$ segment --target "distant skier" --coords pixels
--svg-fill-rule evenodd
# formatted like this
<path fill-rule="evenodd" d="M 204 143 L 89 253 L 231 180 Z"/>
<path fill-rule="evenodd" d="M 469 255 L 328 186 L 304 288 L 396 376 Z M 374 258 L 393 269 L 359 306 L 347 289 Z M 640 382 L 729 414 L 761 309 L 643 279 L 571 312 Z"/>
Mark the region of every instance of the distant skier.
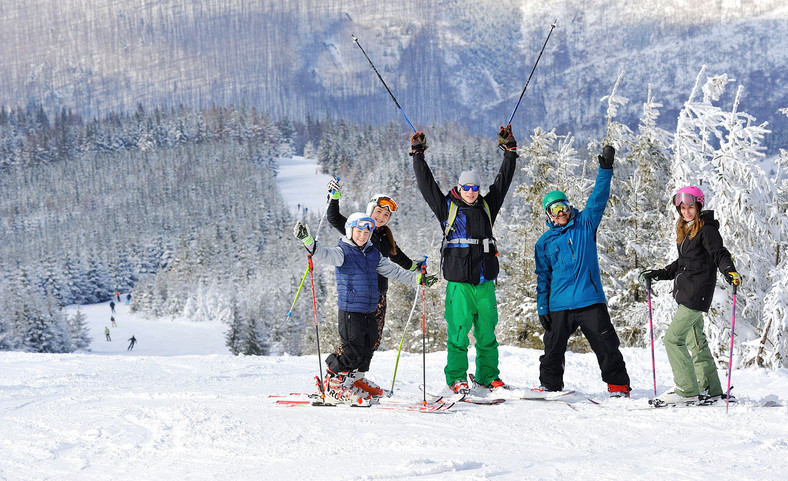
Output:
<path fill-rule="evenodd" d="M 105 326 L 105 331 L 104 329 L 105 336 L 107 341 L 111 341 L 110 331 L 108 327 Z"/>
<path fill-rule="evenodd" d="M 110 304 L 111 312 L 114 313 L 115 313 L 115 305 L 114 301 L 111 301 Z"/>
<path fill-rule="evenodd" d="M 114 316 L 111 316 L 111 324 L 113 327 L 117 327 L 117 326 Z"/>
<path fill-rule="evenodd" d="M 116 290 L 116 291 L 115 295 L 118 302 L 119 304 L 120 300 L 120 292 Z"/>
<path fill-rule="evenodd" d="M 127 351 L 133 350 L 134 347 L 137 341 L 134 335 L 131 335 L 133 336 L 129 339 L 130 343 L 127 349 Z"/>
<path fill-rule="evenodd" d="M 128 293 L 126 296 L 126 301 L 125 303 L 126 305 L 130 304 L 131 297 L 132 297 L 131 293 Z"/>

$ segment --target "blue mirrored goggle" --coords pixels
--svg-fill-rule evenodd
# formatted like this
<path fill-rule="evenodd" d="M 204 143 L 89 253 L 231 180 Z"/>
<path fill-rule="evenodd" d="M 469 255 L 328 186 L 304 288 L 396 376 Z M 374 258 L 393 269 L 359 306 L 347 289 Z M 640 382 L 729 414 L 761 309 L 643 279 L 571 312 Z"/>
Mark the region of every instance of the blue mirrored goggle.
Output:
<path fill-rule="evenodd" d="M 368 217 L 363 217 L 365 218 L 357 219 L 350 223 L 350 227 L 354 227 L 362 230 L 366 229 L 372 232 L 375 228 L 375 222 L 372 218 Z"/>
<path fill-rule="evenodd" d="M 477 185 L 462 185 L 461 188 L 464 191 L 468 191 L 470 190 L 474 192 L 478 192 L 479 188 L 479 186 Z"/>

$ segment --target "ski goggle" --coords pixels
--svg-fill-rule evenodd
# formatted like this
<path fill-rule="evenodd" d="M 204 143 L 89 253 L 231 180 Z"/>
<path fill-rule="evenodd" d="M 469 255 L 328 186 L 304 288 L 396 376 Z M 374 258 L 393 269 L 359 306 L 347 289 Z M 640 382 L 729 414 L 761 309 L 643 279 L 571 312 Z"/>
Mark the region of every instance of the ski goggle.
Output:
<path fill-rule="evenodd" d="M 691 194 L 687 193 L 679 193 L 673 196 L 673 203 L 675 207 L 679 207 L 682 204 L 686 204 L 684 205 L 690 206 L 698 202 L 697 198 Z"/>
<path fill-rule="evenodd" d="M 477 185 L 471 185 L 468 184 L 460 186 L 462 190 L 467 192 L 468 191 L 478 192 L 479 190 L 479 186 Z"/>
<path fill-rule="evenodd" d="M 373 199 L 377 207 L 384 208 L 388 210 L 392 213 L 396 212 L 398 207 L 395 201 L 389 197 L 381 196 Z"/>
<path fill-rule="evenodd" d="M 556 217 L 559 213 L 564 212 L 569 212 L 569 204 L 567 200 L 559 200 L 552 203 L 547 206 L 546 211 L 551 217 Z"/>
<path fill-rule="evenodd" d="M 347 223 L 346 227 L 357 228 L 361 230 L 368 229 L 366 230 L 373 231 L 375 228 L 375 222 L 372 218 L 368 217 L 363 217 L 352 221 Z"/>

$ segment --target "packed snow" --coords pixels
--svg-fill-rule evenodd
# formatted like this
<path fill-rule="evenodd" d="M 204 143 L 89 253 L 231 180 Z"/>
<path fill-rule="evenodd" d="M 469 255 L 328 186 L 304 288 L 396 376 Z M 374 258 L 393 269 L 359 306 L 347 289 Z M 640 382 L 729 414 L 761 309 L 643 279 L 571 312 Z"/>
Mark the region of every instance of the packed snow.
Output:
<path fill-rule="evenodd" d="M 311 391 L 318 368 L 318 356 L 234 357 L 224 348 L 224 326 L 175 320 L 147 320 L 131 313 L 123 302 L 116 306 L 116 327 L 111 327 L 109 303 L 81 307 L 93 337 L 92 352 L 54 355 L 1 351 L 0 396 L 0 480 L 97 479 L 365 479 L 742 479 L 786 479 L 788 472 L 788 370 L 745 369 L 733 371 L 734 391 L 742 402 L 725 407 L 646 409 L 653 387 L 650 349 L 623 349 L 634 388 L 631 400 L 608 401 L 593 354 L 567 354 L 566 387 L 578 391 L 563 402 L 510 399 L 498 406 L 456 404 L 446 413 L 421 413 L 377 408 L 319 407 L 281 407 L 272 396 Z M 500 364 L 503 380 L 520 389 L 538 383 L 538 351 L 502 346 Z M 422 402 L 422 353 L 401 354 L 393 399 Z M 388 351 L 375 354 L 369 375 L 385 388 L 390 388 L 397 352 Z M 426 390 L 445 393 L 442 373 L 445 351 L 426 355 Z M 656 347 L 658 391 L 670 388 L 671 373 L 663 347 Z M 755 407 L 756 402 L 777 400 L 778 407 Z M 132 333 L 139 341 L 132 351 L 127 350 Z M 104 327 L 110 327 L 111 342 L 104 339 Z M 593 405 L 586 397 L 604 400 L 601 406 Z M 512 397 L 506 391 L 495 397 Z"/>

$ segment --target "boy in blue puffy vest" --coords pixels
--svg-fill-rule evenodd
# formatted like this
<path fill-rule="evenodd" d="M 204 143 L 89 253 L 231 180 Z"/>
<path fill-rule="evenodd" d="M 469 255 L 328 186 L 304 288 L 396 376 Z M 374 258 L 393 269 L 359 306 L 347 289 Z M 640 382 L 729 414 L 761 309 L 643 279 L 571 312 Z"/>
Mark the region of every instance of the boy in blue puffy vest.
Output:
<path fill-rule="evenodd" d="M 331 354 L 326 358 L 327 374 L 323 384 L 325 394 L 338 402 L 360 405 L 368 405 L 373 397 L 381 397 L 382 389 L 371 393 L 364 389 L 367 385 L 355 373 L 368 371 L 377 334 L 377 323 L 375 316 L 379 295 L 378 286 L 378 274 L 398 282 L 415 284 L 419 283 L 430 286 L 438 280 L 433 276 L 424 276 L 418 272 L 403 269 L 381 255 L 380 251 L 371 244 L 370 237 L 376 222 L 364 213 L 355 213 L 349 216 L 345 225 L 346 235 L 340 239 L 337 246 L 330 248 L 322 246 L 311 237 L 308 227 L 297 221 L 294 230 L 295 237 L 302 241 L 308 250 L 318 262 L 325 262 L 336 267 L 338 310 L 338 329 L 342 345 L 341 354 Z"/>

